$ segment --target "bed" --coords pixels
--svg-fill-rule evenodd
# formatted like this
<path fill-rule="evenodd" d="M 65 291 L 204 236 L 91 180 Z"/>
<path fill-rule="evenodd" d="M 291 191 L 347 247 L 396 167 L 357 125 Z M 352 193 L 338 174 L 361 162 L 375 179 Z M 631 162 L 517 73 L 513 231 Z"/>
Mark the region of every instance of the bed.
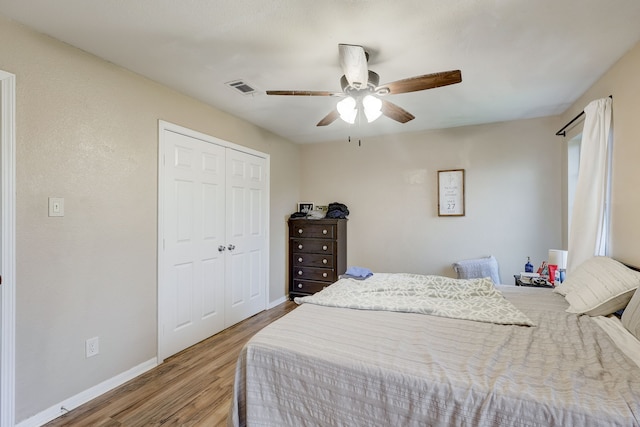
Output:
<path fill-rule="evenodd" d="M 607 310 L 628 304 L 622 321 L 616 317 L 567 312 L 581 306 L 567 296 L 577 292 L 569 276 L 564 291 L 514 286 L 491 286 L 517 313 L 512 321 L 473 320 L 427 308 L 389 311 L 379 306 L 370 309 L 323 302 L 300 300 L 301 305 L 254 336 L 243 349 L 238 360 L 228 424 L 234 426 L 633 426 L 640 425 L 640 341 L 634 336 L 640 316 L 640 296 L 635 295 L 634 281 L 640 282 L 640 274 L 630 270 L 623 298 L 617 288 L 606 298 Z M 350 285 L 352 289 L 366 288 L 378 273 L 367 279 Z M 345 285 L 342 279 L 317 295 Z M 608 265 L 601 274 L 603 280 L 612 280 Z M 458 281 L 463 288 L 474 280 Z"/>

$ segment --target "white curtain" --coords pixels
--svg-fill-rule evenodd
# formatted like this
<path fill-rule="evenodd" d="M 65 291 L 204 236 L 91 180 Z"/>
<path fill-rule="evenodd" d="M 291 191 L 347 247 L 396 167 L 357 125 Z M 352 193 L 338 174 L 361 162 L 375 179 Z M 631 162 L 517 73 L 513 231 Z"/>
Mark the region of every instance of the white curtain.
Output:
<path fill-rule="evenodd" d="M 593 101 L 584 109 L 585 115 L 584 127 L 582 135 L 579 168 L 568 240 L 568 251 L 567 270 L 568 274 L 587 259 L 597 255 L 607 255 L 610 179 L 612 98 L 605 98 Z"/>

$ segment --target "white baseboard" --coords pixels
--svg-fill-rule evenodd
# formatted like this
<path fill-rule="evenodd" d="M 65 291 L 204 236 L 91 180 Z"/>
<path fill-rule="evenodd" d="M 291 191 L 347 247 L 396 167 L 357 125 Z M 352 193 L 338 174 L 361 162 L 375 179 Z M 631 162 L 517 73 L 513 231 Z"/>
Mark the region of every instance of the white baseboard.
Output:
<path fill-rule="evenodd" d="M 63 401 L 17 424 L 16 427 L 37 427 L 41 426 L 71 410 L 119 386 L 132 379 L 157 366 L 157 358 L 153 358 L 134 367 L 127 371 L 120 374 Z"/>
<path fill-rule="evenodd" d="M 284 297 L 269 303 L 267 309 L 271 309 L 283 303 L 288 299 L 287 296 L 284 296 Z"/>

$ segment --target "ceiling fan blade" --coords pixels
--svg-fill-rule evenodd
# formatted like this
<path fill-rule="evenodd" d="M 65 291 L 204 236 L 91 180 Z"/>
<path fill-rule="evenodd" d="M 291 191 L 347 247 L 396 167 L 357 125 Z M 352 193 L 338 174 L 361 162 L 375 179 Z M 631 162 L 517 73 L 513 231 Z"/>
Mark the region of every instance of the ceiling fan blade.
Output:
<path fill-rule="evenodd" d="M 461 72 L 460 70 L 451 70 L 453 71 L 448 71 L 429 74 L 400 80 L 379 86 L 374 90 L 377 92 L 382 91 L 382 93 L 395 94 L 405 93 L 424 90 L 459 83 L 462 81 Z"/>
<path fill-rule="evenodd" d="M 368 81 L 368 71 L 366 54 L 363 47 L 357 45 L 339 44 L 339 51 L 340 65 L 347 80 L 352 87 L 356 89 L 366 88 Z"/>
<path fill-rule="evenodd" d="M 320 121 L 317 124 L 317 126 L 326 126 L 332 123 L 337 119 L 338 119 L 340 115 L 336 109 L 334 109 L 326 116 Z"/>
<path fill-rule="evenodd" d="M 381 108 L 382 114 L 388 117 L 401 123 L 405 123 L 416 118 L 413 115 L 397 105 L 385 100 L 382 100 L 382 106 Z"/>
<path fill-rule="evenodd" d="M 290 90 L 267 90 L 266 93 L 268 95 L 276 95 L 299 96 L 343 96 L 344 94 L 340 92 L 318 91 L 312 91 Z"/>

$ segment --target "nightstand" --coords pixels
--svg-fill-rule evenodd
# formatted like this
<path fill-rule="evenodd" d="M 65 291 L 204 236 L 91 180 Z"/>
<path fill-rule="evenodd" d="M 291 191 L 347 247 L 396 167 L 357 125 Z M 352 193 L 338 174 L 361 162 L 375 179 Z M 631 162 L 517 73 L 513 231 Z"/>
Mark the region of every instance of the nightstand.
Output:
<path fill-rule="evenodd" d="M 526 283 L 520 280 L 520 275 L 514 275 L 515 285 L 518 286 L 533 287 L 550 288 L 554 288 L 554 285 L 553 285 L 547 281 L 545 283 L 547 284 L 542 284 Z"/>

